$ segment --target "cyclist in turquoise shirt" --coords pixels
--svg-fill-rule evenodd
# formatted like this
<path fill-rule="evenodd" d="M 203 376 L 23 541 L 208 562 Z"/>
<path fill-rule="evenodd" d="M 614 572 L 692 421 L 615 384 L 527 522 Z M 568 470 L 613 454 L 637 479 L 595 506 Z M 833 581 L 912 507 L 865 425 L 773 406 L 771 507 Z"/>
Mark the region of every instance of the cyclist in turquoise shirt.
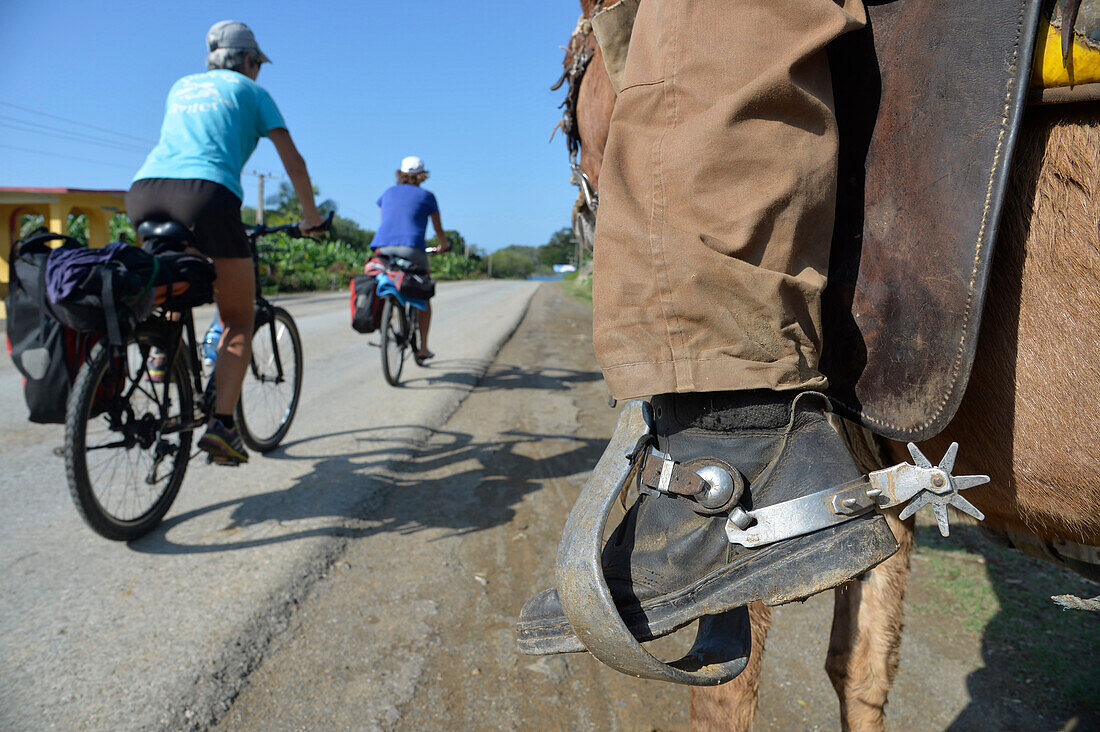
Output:
<path fill-rule="evenodd" d="M 186 76 L 175 83 L 169 92 L 160 140 L 139 170 L 126 197 L 126 209 L 136 228 L 145 220 L 176 220 L 195 233 L 196 248 L 214 261 L 217 276 L 213 291 L 224 328 L 215 365 L 216 390 L 215 415 L 198 445 L 215 459 L 247 461 L 248 457 L 232 417 L 249 361 L 254 314 L 255 286 L 251 248 L 240 217 L 242 194 L 241 171 L 262 136 L 271 138 L 303 207 L 303 221 L 298 225 L 304 234 L 318 233 L 323 223 L 316 209 L 308 168 L 291 138 L 281 114 L 269 94 L 255 82 L 263 63 L 268 62 L 247 25 L 234 21 L 220 21 L 207 33 L 208 72 Z M 163 355 L 150 358 L 150 376 L 164 370 Z"/>

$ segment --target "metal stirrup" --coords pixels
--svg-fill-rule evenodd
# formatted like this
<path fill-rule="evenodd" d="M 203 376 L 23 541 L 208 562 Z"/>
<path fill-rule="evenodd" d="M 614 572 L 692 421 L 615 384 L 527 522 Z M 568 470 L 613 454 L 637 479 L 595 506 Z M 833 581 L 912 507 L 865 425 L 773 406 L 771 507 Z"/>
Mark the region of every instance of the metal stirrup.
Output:
<path fill-rule="evenodd" d="M 701 618 L 693 646 L 684 657 L 671 663 L 665 663 L 646 651 L 624 623 L 607 585 L 601 561 L 604 527 L 621 490 L 631 478 L 635 468 L 630 459 L 642 439 L 651 434 L 653 419 L 650 403 L 633 399 L 624 407 L 612 438 L 568 516 L 557 555 L 557 590 L 562 607 L 576 634 L 592 655 L 618 671 L 638 677 L 694 685 L 717 685 L 735 678 L 747 664 L 747 655 L 730 659 L 722 639 L 739 637 L 744 619 L 734 611 Z"/>

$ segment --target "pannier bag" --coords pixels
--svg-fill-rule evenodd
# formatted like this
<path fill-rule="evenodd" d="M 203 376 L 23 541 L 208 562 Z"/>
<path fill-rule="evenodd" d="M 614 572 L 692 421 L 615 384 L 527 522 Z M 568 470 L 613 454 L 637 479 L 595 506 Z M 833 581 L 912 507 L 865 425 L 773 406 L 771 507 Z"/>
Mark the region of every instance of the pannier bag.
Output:
<path fill-rule="evenodd" d="M 65 326 L 56 319 L 48 306 L 46 294 L 46 264 L 51 251 L 49 242 L 61 239 L 59 250 L 71 250 L 83 247 L 74 239 L 40 229 L 25 240 L 14 243 L 11 255 L 9 294 L 5 301 L 7 310 L 6 329 L 8 351 L 17 369 L 24 378 L 24 395 L 31 422 L 64 424 L 67 399 L 73 382 L 99 336 L 79 333 Z"/>
<path fill-rule="evenodd" d="M 377 296 L 377 275 L 363 274 L 354 278 L 351 283 L 351 325 L 354 330 L 360 333 L 370 333 L 376 330 L 380 325 L 383 299 Z"/>
<path fill-rule="evenodd" d="M 427 273 L 407 270 L 391 265 L 390 257 L 384 254 L 376 254 L 365 264 L 364 273 L 370 275 L 385 274 L 394 284 L 400 294 L 406 297 L 422 300 L 432 299 L 435 293 L 435 283 Z"/>
<path fill-rule="evenodd" d="M 57 319 L 77 332 L 106 333 L 110 343 L 121 346 L 130 327 L 148 317 L 155 305 L 162 305 L 167 309 L 181 309 L 212 301 L 214 273 L 213 264 L 203 258 L 180 252 L 156 256 L 122 242 L 113 242 L 100 249 L 57 250 L 50 255 L 46 267 L 46 286 L 48 298 Z"/>
<path fill-rule="evenodd" d="M 435 282 L 426 274 L 401 270 L 390 270 L 386 274 L 401 294 L 406 297 L 423 300 L 431 299 L 435 293 Z"/>
<path fill-rule="evenodd" d="M 180 310 L 214 302 L 213 286 L 216 276 L 213 262 L 204 257 L 182 252 L 171 251 L 156 255 L 161 264 L 154 290 L 154 305 L 162 306 L 167 310 Z"/>

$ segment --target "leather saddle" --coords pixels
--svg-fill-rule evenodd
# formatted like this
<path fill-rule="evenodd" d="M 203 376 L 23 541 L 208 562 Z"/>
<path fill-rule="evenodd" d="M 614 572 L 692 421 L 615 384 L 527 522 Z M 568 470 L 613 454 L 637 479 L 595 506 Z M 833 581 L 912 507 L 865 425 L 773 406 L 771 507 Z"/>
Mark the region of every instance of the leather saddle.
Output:
<path fill-rule="evenodd" d="M 822 307 L 824 322 L 822 368 L 831 382 L 830 395 L 840 413 L 891 439 L 920 441 L 936 434 L 950 422 L 962 398 L 972 366 L 995 237 L 1018 127 L 1027 98 L 1031 61 L 1040 25 L 1041 0 L 891 0 L 868 0 L 868 26 L 837 41 L 830 50 L 841 139 L 837 215 L 827 288 Z"/>

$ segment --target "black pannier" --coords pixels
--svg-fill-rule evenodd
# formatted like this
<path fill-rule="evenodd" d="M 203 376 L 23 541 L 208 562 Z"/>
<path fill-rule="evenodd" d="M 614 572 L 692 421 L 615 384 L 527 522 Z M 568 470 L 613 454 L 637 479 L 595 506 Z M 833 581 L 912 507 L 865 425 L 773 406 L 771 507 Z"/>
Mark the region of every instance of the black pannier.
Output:
<path fill-rule="evenodd" d="M 50 242 L 60 240 L 59 250 L 82 248 L 81 243 L 69 237 L 40 229 L 26 239 L 15 243 L 11 255 L 9 294 L 5 301 L 7 311 L 6 328 L 8 350 L 17 369 L 24 378 L 24 394 L 30 421 L 38 423 L 64 423 L 66 404 L 73 381 L 100 336 L 81 333 L 68 328 L 56 319 L 48 305 L 46 293 L 46 264 L 51 251 Z"/>
<path fill-rule="evenodd" d="M 423 273 L 403 270 L 389 270 L 387 275 L 403 296 L 423 300 L 431 299 L 435 293 L 435 282 L 428 275 Z"/>
<path fill-rule="evenodd" d="M 359 333 L 370 333 L 376 330 L 380 324 L 383 300 L 377 296 L 377 283 L 375 275 L 364 274 L 356 277 L 352 280 L 350 290 L 351 327 Z"/>
<path fill-rule="evenodd" d="M 178 310 L 210 302 L 213 298 L 214 266 L 208 259 L 181 252 L 170 252 L 155 256 L 139 248 L 120 242 L 112 242 L 103 248 L 55 252 L 49 257 L 46 274 L 47 294 L 55 314 L 62 323 L 79 332 L 106 333 L 111 344 L 122 345 L 129 328 L 149 316 L 155 306 Z"/>

